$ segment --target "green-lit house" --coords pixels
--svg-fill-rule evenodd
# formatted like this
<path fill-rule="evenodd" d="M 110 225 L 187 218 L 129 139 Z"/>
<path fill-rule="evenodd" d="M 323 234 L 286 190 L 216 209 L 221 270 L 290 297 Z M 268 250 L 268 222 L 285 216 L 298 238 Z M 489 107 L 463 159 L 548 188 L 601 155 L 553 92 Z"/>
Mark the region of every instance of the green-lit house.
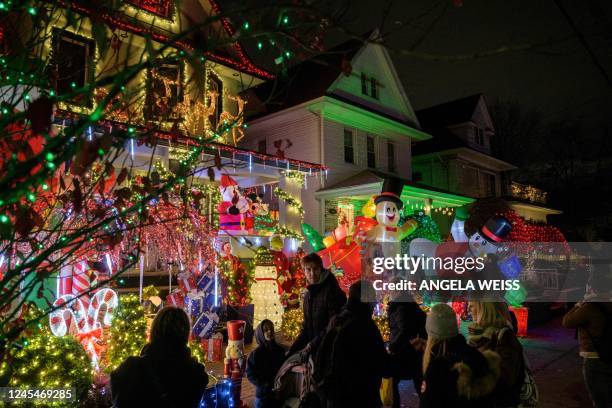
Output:
<path fill-rule="evenodd" d="M 439 219 L 444 234 L 452 216 L 452 208 L 473 201 L 469 198 L 412 182 L 412 144 L 430 139 L 430 135 L 422 131 L 412 106 L 386 49 L 377 39 L 379 35 L 375 31 L 368 41 L 350 40 L 314 58 L 298 64 L 291 69 L 285 81 L 268 82 L 248 90 L 248 128 L 243 147 L 265 153 L 283 155 L 328 166 L 329 170 L 323 178 L 309 178 L 307 188 L 302 194 L 305 221 L 321 232 L 332 231 L 342 218 L 352 225 L 355 216 L 361 215 L 361 207 L 374 195 L 380 192 L 383 177 L 392 176 L 406 180 L 403 196 L 408 211 L 421 209 Z"/>

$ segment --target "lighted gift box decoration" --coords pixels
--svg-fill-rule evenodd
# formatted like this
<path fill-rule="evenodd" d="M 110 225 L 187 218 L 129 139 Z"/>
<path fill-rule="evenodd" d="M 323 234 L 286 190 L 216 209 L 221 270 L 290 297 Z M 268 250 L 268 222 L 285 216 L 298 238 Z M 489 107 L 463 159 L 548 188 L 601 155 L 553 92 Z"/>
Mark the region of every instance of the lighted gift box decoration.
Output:
<path fill-rule="evenodd" d="M 202 349 L 203 349 L 206 360 L 210 362 L 223 362 L 223 337 L 221 333 L 216 333 L 209 338 L 201 340 Z"/>

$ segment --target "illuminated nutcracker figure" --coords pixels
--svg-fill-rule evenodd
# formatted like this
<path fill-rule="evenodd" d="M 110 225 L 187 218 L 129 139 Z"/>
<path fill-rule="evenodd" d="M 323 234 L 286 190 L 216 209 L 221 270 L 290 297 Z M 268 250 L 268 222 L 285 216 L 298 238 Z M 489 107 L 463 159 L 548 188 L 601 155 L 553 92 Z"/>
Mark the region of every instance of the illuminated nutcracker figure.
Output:
<path fill-rule="evenodd" d="M 246 359 L 244 353 L 244 333 L 246 322 L 241 320 L 232 320 L 227 322 L 228 342 L 224 364 L 224 377 L 232 380 L 232 392 L 233 406 L 238 407 L 246 407 L 241 398 L 241 384 L 246 366 Z"/>

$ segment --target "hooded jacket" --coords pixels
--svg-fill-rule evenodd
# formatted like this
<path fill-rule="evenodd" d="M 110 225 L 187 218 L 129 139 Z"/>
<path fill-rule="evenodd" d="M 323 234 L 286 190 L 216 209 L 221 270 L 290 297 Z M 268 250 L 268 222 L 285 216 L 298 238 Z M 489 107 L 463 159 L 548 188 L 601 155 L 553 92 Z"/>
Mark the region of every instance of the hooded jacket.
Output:
<path fill-rule="evenodd" d="M 348 302 L 341 312 L 330 323 L 328 333 L 332 330 L 337 329 L 331 350 L 319 349 L 320 353 L 330 354 L 331 373 L 330 377 L 333 384 L 327 384 L 325 397 L 328 401 L 328 407 L 356 407 L 373 408 L 381 406 L 380 389 L 382 378 L 391 376 L 390 359 L 385 349 L 384 343 L 378 328 L 372 319 L 372 306 L 349 298 Z M 321 361 L 323 356 L 317 356 L 317 361 Z M 315 366 L 315 372 L 319 368 Z"/>
<path fill-rule="evenodd" d="M 489 408 L 495 405 L 493 392 L 500 377 L 500 356 L 492 351 L 481 352 L 467 345 L 465 338 L 460 334 L 447 342 L 446 354 L 438 357 L 432 356 L 423 380 L 420 408 L 437 408 L 446 407 L 461 408 L 465 407 L 475 408 L 484 407 Z"/>
<path fill-rule="evenodd" d="M 144 347 L 139 357 L 129 357 L 115 370 L 110 374 L 111 392 L 114 406 L 118 408 L 128 408 L 140 406 L 167 408 L 178 407 L 182 408 L 197 407 L 208 383 L 208 376 L 203 365 L 199 363 L 191 356 L 190 351 L 186 346 L 180 347 L 174 347 L 151 343 Z"/>
<path fill-rule="evenodd" d="M 479 334 L 470 336 L 469 340 L 469 344 L 482 352 L 489 351 L 495 351 L 500 357 L 500 363 L 501 377 L 495 389 L 496 401 L 497 406 L 517 406 L 520 402 L 520 392 L 524 381 L 525 367 L 524 356 L 522 346 L 513 331 L 510 327 L 501 329 L 493 327 L 488 327 Z"/>
<path fill-rule="evenodd" d="M 331 318 L 341 310 L 346 301 L 346 297 L 344 293 L 340 288 L 335 276 L 328 270 L 322 270 L 319 282 L 307 286 L 307 291 L 304 298 L 303 307 L 304 319 L 300 333 L 290 348 L 289 353 L 292 354 L 302 349 L 310 343 L 313 353 L 316 350 L 323 336 Z"/>
<path fill-rule="evenodd" d="M 597 341 L 603 336 L 606 322 L 606 316 L 612 316 L 612 303 L 601 302 L 596 304 L 588 302 L 586 303 L 578 303 L 565 315 L 562 321 L 562 325 L 567 328 L 577 328 L 580 347 L 580 354 L 584 357 L 598 357 L 597 352 L 593 344 L 593 338 Z"/>
<path fill-rule="evenodd" d="M 255 336 L 258 347 L 249 354 L 246 369 L 246 374 L 249 381 L 256 386 L 256 398 L 265 398 L 271 395 L 275 378 L 278 372 L 285 360 L 285 349 L 274 340 L 270 341 L 266 341 L 261 322 L 256 329 Z"/>

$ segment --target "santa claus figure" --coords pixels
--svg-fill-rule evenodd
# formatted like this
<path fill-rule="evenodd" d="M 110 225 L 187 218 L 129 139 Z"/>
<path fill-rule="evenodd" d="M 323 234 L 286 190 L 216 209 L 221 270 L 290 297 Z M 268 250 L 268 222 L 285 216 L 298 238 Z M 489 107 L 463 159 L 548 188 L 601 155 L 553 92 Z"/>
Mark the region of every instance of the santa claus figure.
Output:
<path fill-rule="evenodd" d="M 219 267 L 222 273 L 222 294 L 225 303 L 234 306 L 244 306 L 248 304 L 249 300 L 248 274 L 246 269 L 238 257 L 232 254 L 232 249 L 229 241 L 219 243 L 218 249 L 221 262 L 219 263 Z"/>
<path fill-rule="evenodd" d="M 247 222 L 249 207 L 249 202 L 241 193 L 237 183 L 231 176 L 223 174 L 221 180 L 220 189 L 223 201 L 218 205 L 218 209 L 220 225 L 220 230 L 247 230 Z"/>
<path fill-rule="evenodd" d="M 241 399 L 241 386 L 242 380 L 246 366 L 246 360 L 244 352 L 244 333 L 246 322 L 241 320 L 232 320 L 227 322 L 228 344 L 226 350 L 226 354 L 224 362 L 224 377 L 232 380 L 232 395 L 233 403 L 229 406 L 240 407 L 248 407 Z"/>

